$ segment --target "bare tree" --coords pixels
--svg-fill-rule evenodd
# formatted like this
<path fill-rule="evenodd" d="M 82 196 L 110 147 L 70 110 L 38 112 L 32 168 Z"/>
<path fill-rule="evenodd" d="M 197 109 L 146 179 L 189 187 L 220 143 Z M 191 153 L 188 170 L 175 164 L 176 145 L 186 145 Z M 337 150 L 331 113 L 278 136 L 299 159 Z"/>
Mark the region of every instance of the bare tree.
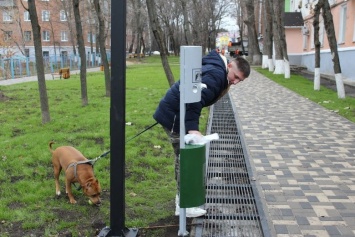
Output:
<path fill-rule="evenodd" d="M 278 33 L 280 37 L 280 45 L 282 52 L 284 68 L 284 77 L 287 79 L 291 78 L 290 77 L 290 65 L 288 56 L 286 39 L 285 32 L 284 24 L 285 8 L 285 1 L 283 0 L 279 0 L 278 5 L 279 3 L 279 12 L 276 14 L 278 14 L 282 17 L 278 17 L 276 18 L 278 22 Z"/>
<path fill-rule="evenodd" d="M 105 79 L 106 96 L 109 97 L 111 93 L 111 77 L 110 73 L 109 64 L 107 58 L 105 43 L 106 38 L 105 37 L 105 23 L 102 14 L 100 5 L 99 0 L 95 0 L 93 1 L 99 24 L 99 39 L 98 39 L 100 47 L 101 61 L 104 67 Z"/>
<path fill-rule="evenodd" d="M 191 8 L 193 12 L 190 14 L 192 15 L 191 20 L 192 36 L 192 40 L 191 44 L 194 45 L 202 45 L 202 32 L 204 31 L 208 31 L 208 22 L 206 25 L 206 21 L 207 17 L 206 12 L 203 11 L 203 4 L 206 4 L 198 0 L 192 0 L 192 8 Z M 211 26 L 213 31 L 215 31 L 214 23 L 213 25 L 211 22 L 210 26 Z M 203 46 L 202 52 L 204 52 L 204 48 Z"/>
<path fill-rule="evenodd" d="M 80 15 L 79 6 L 79 1 L 81 0 L 73 0 L 73 10 L 75 18 L 76 28 L 76 33 L 79 50 L 80 60 L 81 58 L 80 69 L 80 73 L 81 91 L 82 105 L 87 107 L 88 103 L 87 89 L 86 76 L 86 55 L 84 42 L 82 28 Z"/>
<path fill-rule="evenodd" d="M 280 32 L 279 28 L 284 26 L 280 26 L 281 21 L 280 19 L 282 16 L 278 14 L 281 12 L 280 5 L 280 0 L 269 0 L 271 5 L 272 5 L 273 28 L 274 49 L 275 51 L 275 67 L 274 74 L 284 74 L 284 66 L 283 53 L 281 39 L 281 35 L 278 33 Z"/>
<path fill-rule="evenodd" d="M 59 23 L 52 19 L 54 18 L 50 16 L 48 20 L 48 23 L 47 28 L 49 25 L 49 30 L 53 44 L 54 54 L 54 61 L 57 68 L 57 46 L 60 46 L 60 42 L 56 40 L 57 38 L 55 32 L 56 34 L 56 30 L 53 24 L 54 23 Z M 45 9 L 49 11 L 49 9 L 54 9 L 54 11 L 59 11 L 58 6 L 58 5 L 51 3 L 48 1 L 44 1 L 40 3 L 43 5 L 41 6 L 45 6 L 44 10 Z M 43 25 L 41 26 L 44 28 L 45 28 Z"/>
<path fill-rule="evenodd" d="M 166 37 L 167 43 L 167 48 L 169 49 L 173 48 L 175 52 L 175 49 L 176 45 L 174 36 L 175 32 L 177 29 L 175 23 L 175 19 L 179 18 L 181 16 L 180 7 L 176 2 L 161 1 L 159 5 L 158 4 L 157 12 L 160 17 L 162 23 L 164 28 L 166 29 L 166 33 L 167 39 Z"/>
<path fill-rule="evenodd" d="M 265 25 L 263 35 L 263 58 L 262 67 L 265 68 L 269 68 L 269 71 L 272 72 L 274 71 L 273 54 L 273 34 L 272 11 L 273 13 L 272 8 L 270 2 L 270 0 L 264 0 L 263 7 L 264 5 L 263 11 L 264 9 L 264 21 Z"/>
<path fill-rule="evenodd" d="M 73 21 L 73 5 L 68 1 L 55 0 L 58 2 L 55 4 L 61 4 L 62 7 L 64 11 L 66 19 L 66 23 L 69 31 L 70 37 L 70 41 L 72 45 L 73 49 L 73 53 L 75 56 L 77 55 L 76 50 L 76 42 L 75 31 Z"/>
<path fill-rule="evenodd" d="M 314 8 L 314 19 L 313 23 L 314 29 L 314 35 L 315 55 L 314 84 L 314 90 L 320 90 L 320 50 L 321 44 L 319 40 L 319 20 L 321 8 L 322 1 L 318 1 Z"/>
<path fill-rule="evenodd" d="M 338 98 L 345 98 L 344 84 L 342 80 L 341 69 L 340 65 L 336 39 L 335 34 L 333 19 L 330 8 L 328 0 L 319 0 L 314 9 L 314 19 L 313 23 L 314 29 L 314 34 L 315 56 L 315 63 L 314 86 L 314 90 L 320 90 L 320 52 L 319 29 L 319 17 L 321 12 L 323 18 L 328 40 L 331 51 L 332 58 L 335 75 Z"/>
<path fill-rule="evenodd" d="M 174 77 L 171 70 L 170 66 L 168 62 L 168 57 L 167 59 L 168 54 L 166 44 L 164 38 L 164 37 L 160 24 L 156 10 L 156 7 L 154 3 L 154 0 L 146 0 L 146 4 L 147 6 L 150 24 L 155 38 L 159 46 L 161 59 L 162 60 L 162 64 L 170 87 L 175 83 Z"/>
<path fill-rule="evenodd" d="M 244 14 L 243 9 L 244 11 L 244 7 L 242 7 L 242 3 L 240 2 L 243 0 L 235 0 L 235 17 L 237 19 L 237 23 L 239 32 L 239 36 L 242 43 L 243 41 L 244 36 L 246 31 L 247 33 L 246 26 L 243 20 Z M 243 53 L 245 50 L 243 44 L 242 45 Z M 232 15 L 233 17 L 234 15 L 234 14 Z"/>
<path fill-rule="evenodd" d="M 246 9 L 242 12 L 245 12 L 243 19 L 244 23 L 247 25 L 248 33 L 248 43 L 249 41 L 248 50 L 248 56 L 250 59 L 252 64 L 255 65 L 260 65 L 261 63 L 261 55 L 257 37 L 259 37 L 257 35 L 255 23 L 254 4 L 254 1 L 241 1 L 242 8 Z"/>
<path fill-rule="evenodd" d="M 339 58 L 337 46 L 337 43 L 335 35 L 335 31 L 334 27 L 333 18 L 328 0 L 318 0 L 323 3 L 323 7 L 322 15 L 325 22 L 325 27 L 329 44 L 331 52 L 336 82 L 337 91 L 338 97 L 342 99 L 346 97 L 345 96 L 344 84 L 342 80 L 342 76 Z"/>
<path fill-rule="evenodd" d="M 187 6 L 188 1 L 186 0 L 180 0 L 181 2 L 183 17 L 183 37 L 184 35 L 183 40 L 184 38 L 183 44 L 188 45 L 192 41 L 191 38 L 190 30 L 189 19 L 188 13 Z"/>
<path fill-rule="evenodd" d="M 30 17 L 32 27 L 34 44 L 36 61 L 36 65 L 38 81 L 39 91 L 40 95 L 40 99 L 42 118 L 42 123 L 44 124 L 50 122 L 50 116 L 49 109 L 47 92 L 45 80 L 44 68 L 42 51 L 41 34 L 41 28 L 38 22 L 38 19 L 36 7 L 35 0 L 28 0 L 28 9 Z"/>
<path fill-rule="evenodd" d="M 135 19 L 135 23 L 136 23 L 135 27 L 137 36 L 137 43 L 135 52 L 139 61 L 141 60 L 142 45 L 143 33 L 144 18 L 143 13 L 142 4 L 141 0 L 133 0 L 133 8 Z"/>
<path fill-rule="evenodd" d="M 24 35 L 24 29 L 22 23 L 22 19 L 20 15 L 19 8 L 13 5 L 15 3 L 13 3 L 9 1 L 8 4 L 9 5 L 5 8 L 9 13 L 12 17 L 12 18 L 15 23 L 16 27 L 14 27 L 18 32 L 18 34 L 17 35 L 21 37 L 12 36 L 11 35 L 9 40 L 10 40 L 15 44 L 19 51 L 24 55 L 25 55 L 25 51 L 26 41 Z M 5 33 L 7 30 L 7 24 L 3 24 L 0 29 L 1 31 Z"/>
<path fill-rule="evenodd" d="M 136 10 L 135 7 L 135 0 L 131 0 L 127 1 L 127 31 L 131 36 L 130 42 L 126 42 L 129 43 L 128 50 L 129 53 L 132 53 L 136 38 L 136 30 L 137 32 L 136 26 L 137 26 L 136 22 L 137 20 L 135 14 L 134 14 Z"/>
<path fill-rule="evenodd" d="M 84 3 L 85 14 L 83 15 L 86 16 L 87 28 L 89 29 L 90 47 L 90 54 L 91 58 L 89 60 L 90 62 L 94 61 L 94 41 L 95 43 L 94 36 L 98 35 L 95 33 L 96 28 L 95 26 L 96 24 L 95 18 L 91 17 L 94 15 L 95 11 L 92 7 L 91 1 L 83 1 L 81 2 Z M 82 21 L 85 22 L 85 21 L 86 20 Z"/>

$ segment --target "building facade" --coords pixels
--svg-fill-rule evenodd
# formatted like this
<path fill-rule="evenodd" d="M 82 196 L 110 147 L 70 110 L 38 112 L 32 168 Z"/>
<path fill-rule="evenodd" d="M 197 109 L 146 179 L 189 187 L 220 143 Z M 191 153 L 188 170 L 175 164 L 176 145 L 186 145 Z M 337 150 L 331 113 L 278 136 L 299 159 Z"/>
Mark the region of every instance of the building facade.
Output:
<path fill-rule="evenodd" d="M 41 36 L 43 55 L 45 57 L 55 56 L 68 57 L 71 55 L 78 54 L 75 25 L 72 8 L 72 1 L 68 0 L 37 0 L 36 5 L 38 20 L 41 30 Z M 0 36 L 0 50 L 1 58 L 16 56 L 19 57 L 34 57 L 34 46 L 31 22 L 26 0 L 0 0 L 1 27 Z M 86 51 L 89 56 L 99 53 L 99 49 L 97 39 L 98 32 L 97 27 L 96 13 L 90 5 L 90 1 L 80 1 L 80 9 L 83 33 Z M 110 50 L 110 37 L 108 36 L 106 40 L 106 49 Z"/>
<path fill-rule="evenodd" d="M 355 77 L 352 60 L 355 58 L 355 0 L 328 0 L 331 8 L 336 37 L 341 68 L 343 77 L 351 81 L 355 81 Z M 286 34 L 290 63 L 307 67 L 308 71 L 314 71 L 315 65 L 314 33 L 313 24 L 314 7 L 318 0 L 287 0 L 286 11 L 293 12 L 299 12 L 302 14 L 304 23 L 302 27 L 298 30 L 297 42 L 290 43 L 292 42 L 288 39 L 295 39 L 295 36 L 291 36 L 291 31 L 285 30 Z M 321 58 L 320 66 L 320 70 L 322 74 L 334 75 L 333 64 L 331 53 L 328 41 L 323 18 L 320 15 L 320 28 L 319 39 L 321 43 L 321 50 L 320 54 Z"/>

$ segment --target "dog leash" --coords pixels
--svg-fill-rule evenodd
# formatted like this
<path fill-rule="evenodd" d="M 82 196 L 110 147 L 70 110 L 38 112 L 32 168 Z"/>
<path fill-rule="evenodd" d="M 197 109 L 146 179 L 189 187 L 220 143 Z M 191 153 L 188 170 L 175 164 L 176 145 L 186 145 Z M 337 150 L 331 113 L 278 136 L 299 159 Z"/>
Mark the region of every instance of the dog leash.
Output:
<path fill-rule="evenodd" d="M 134 136 L 126 141 L 125 144 L 126 144 L 130 141 L 137 137 L 148 130 L 152 128 L 158 124 L 158 122 L 155 123 L 149 126 L 145 129 Z M 106 156 L 110 153 L 110 150 L 107 151 L 101 155 L 92 160 L 90 160 L 90 162 L 93 166 L 95 162 L 100 159 Z"/>
<path fill-rule="evenodd" d="M 94 166 L 95 162 L 100 159 L 106 156 L 110 153 L 110 150 L 107 151 L 94 159 L 85 161 L 83 162 L 79 162 L 70 164 L 68 168 L 71 167 L 75 168 L 74 169 L 74 173 L 76 177 L 76 166 L 79 164 L 92 164 L 90 165 Z M 133 137 L 126 141 L 125 144 L 130 141 L 137 137 L 148 130 L 152 128 L 158 124 L 158 122 L 156 122 L 137 134 Z M 78 190 L 82 189 L 81 188 L 81 186 L 76 187 L 75 183 L 73 183 L 74 187 Z"/>

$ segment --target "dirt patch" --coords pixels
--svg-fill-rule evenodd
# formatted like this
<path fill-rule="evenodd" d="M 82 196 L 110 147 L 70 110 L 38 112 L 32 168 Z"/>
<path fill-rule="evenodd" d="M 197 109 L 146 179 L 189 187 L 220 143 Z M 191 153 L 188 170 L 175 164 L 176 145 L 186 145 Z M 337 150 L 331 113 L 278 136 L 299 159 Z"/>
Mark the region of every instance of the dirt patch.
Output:
<path fill-rule="evenodd" d="M 157 222 L 152 224 L 148 227 L 138 229 L 138 236 L 141 237 L 158 236 L 171 237 L 175 237 L 178 235 L 179 227 L 179 217 L 177 216 L 172 216 L 165 219 L 160 220 Z M 186 229 L 190 234 L 191 232 L 191 224 L 193 219 L 191 218 L 187 218 L 186 221 L 187 227 L 186 225 Z"/>
<path fill-rule="evenodd" d="M 4 93 L 0 91 L 0 102 L 3 102 L 9 100 L 9 98 L 7 96 L 6 97 Z"/>
<path fill-rule="evenodd" d="M 54 214 L 54 218 L 42 226 L 38 226 L 35 228 L 24 228 L 22 221 L 14 222 L 8 222 L 0 219 L 0 236 L 10 236 L 14 237 L 31 236 L 48 236 L 43 233 L 50 231 L 49 236 L 65 237 L 80 236 L 96 236 L 102 232 L 111 223 L 106 223 L 107 215 L 100 211 L 100 207 L 92 206 L 88 207 L 89 210 L 84 215 L 80 212 L 76 211 L 76 209 L 62 208 L 58 205 L 48 207 L 48 210 Z M 137 227 L 138 231 L 138 237 L 149 237 L 154 236 L 171 237 L 175 237 L 178 235 L 179 225 L 179 217 L 172 215 L 170 216 L 144 227 Z M 67 229 L 56 230 L 56 225 L 61 222 L 67 223 L 76 222 L 76 228 L 75 226 L 76 234 Z M 83 196 L 77 196 L 78 204 L 78 209 L 88 205 L 87 203 L 82 201 L 87 198 Z M 64 195 L 59 196 L 61 197 L 53 196 L 53 198 L 59 203 L 64 203 L 68 202 L 68 198 Z M 14 202 L 9 204 L 13 210 L 20 210 L 23 206 L 21 203 Z M 189 233 L 191 233 L 192 218 L 186 218 L 186 228 Z M 109 200 L 109 191 L 102 192 L 102 200 Z"/>

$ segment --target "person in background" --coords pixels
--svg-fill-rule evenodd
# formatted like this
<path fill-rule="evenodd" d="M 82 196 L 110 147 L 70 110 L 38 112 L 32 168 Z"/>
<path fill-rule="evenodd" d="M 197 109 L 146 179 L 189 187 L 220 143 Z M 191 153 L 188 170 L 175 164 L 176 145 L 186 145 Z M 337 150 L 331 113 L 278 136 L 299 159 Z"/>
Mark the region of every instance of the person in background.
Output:
<path fill-rule="evenodd" d="M 207 86 L 201 90 L 201 99 L 199 102 L 186 104 L 185 123 L 186 134 L 195 134 L 199 136 L 203 136 L 199 130 L 199 119 L 201 114 L 202 108 L 207 107 L 215 103 L 228 92 L 231 85 L 235 85 L 244 80 L 250 75 L 250 64 L 243 58 L 234 58 L 226 65 L 221 55 L 217 50 L 213 50 L 202 59 L 202 83 Z M 169 137 L 174 150 L 175 162 L 175 177 L 177 184 L 177 191 L 179 195 L 179 183 L 180 179 L 179 174 L 180 137 L 180 90 L 179 92 L 180 81 L 178 81 L 169 88 L 164 97 L 161 99 L 153 117 L 163 128 Z M 206 210 L 196 207 L 186 209 L 186 217 L 198 217 L 206 214 Z M 179 215 L 179 197 L 177 194 L 176 199 L 176 208 L 175 215 Z"/>
<path fill-rule="evenodd" d="M 221 55 L 225 56 L 225 49 L 223 47 L 220 53 Z"/>
<path fill-rule="evenodd" d="M 223 47 L 220 53 L 220 55 L 224 62 L 227 68 L 228 61 L 225 55 L 225 50 Z"/>
<path fill-rule="evenodd" d="M 240 52 L 239 49 L 236 49 L 235 52 L 236 57 L 239 56 L 240 56 Z"/>

